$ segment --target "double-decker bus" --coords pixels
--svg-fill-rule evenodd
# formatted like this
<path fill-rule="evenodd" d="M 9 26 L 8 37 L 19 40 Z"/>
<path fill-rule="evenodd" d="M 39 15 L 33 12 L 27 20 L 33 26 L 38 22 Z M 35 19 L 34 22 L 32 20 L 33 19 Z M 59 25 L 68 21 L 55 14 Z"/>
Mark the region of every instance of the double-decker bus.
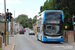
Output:
<path fill-rule="evenodd" d="M 54 42 L 52 41 L 57 42 L 64 42 L 64 18 L 63 11 L 61 10 L 46 10 L 44 11 L 37 16 L 37 40 L 41 40 L 43 42 Z"/>

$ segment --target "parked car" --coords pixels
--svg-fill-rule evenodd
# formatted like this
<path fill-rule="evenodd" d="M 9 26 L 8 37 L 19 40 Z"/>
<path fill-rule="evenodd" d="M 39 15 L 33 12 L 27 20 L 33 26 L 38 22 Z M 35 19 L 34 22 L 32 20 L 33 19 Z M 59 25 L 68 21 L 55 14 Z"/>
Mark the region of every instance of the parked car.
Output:
<path fill-rule="evenodd" d="M 20 29 L 20 34 L 25 34 L 23 33 L 27 30 L 23 29 Z"/>
<path fill-rule="evenodd" d="M 32 30 L 30 30 L 29 33 L 29 35 L 35 35 L 35 32 Z"/>
<path fill-rule="evenodd" d="M 25 28 L 24 30 L 23 28 L 24 32 L 26 32 Z"/>

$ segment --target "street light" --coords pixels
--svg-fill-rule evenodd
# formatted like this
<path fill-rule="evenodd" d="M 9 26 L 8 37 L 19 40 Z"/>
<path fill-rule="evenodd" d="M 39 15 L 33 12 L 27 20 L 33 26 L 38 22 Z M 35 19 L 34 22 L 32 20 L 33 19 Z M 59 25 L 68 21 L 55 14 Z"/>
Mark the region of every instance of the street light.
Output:
<path fill-rule="evenodd" d="M 5 35 L 6 35 L 6 0 L 4 0 L 4 6 L 5 18 Z M 5 45 L 6 47 L 6 36 L 5 37 L 4 35 Z M 4 44 L 4 41 L 3 42 Z"/>
<path fill-rule="evenodd" d="M 4 0 L 4 6 L 5 18 L 5 22 L 6 20 L 6 0 Z"/>

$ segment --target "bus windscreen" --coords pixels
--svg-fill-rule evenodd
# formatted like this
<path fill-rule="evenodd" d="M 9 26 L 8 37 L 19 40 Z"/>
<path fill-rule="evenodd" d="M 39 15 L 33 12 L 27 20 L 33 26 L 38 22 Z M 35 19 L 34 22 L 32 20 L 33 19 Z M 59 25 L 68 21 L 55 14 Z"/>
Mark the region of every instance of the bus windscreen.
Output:
<path fill-rule="evenodd" d="M 60 20 L 61 16 L 62 18 L 61 12 L 45 12 L 45 20 Z"/>

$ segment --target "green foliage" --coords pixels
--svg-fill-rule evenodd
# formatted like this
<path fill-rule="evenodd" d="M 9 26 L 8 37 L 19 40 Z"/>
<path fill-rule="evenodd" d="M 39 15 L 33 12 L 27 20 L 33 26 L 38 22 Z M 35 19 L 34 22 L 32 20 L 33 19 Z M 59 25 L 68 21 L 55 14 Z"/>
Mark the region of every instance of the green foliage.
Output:
<path fill-rule="evenodd" d="M 29 16 L 22 14 L 20 15 L 15 19 L 19 21 L 21 25 L 25 28 L 27 27 L 32 28 L 32 19 L 30 18 L 27 17 Z"/>
<path fill-rule="evenodd" d="M 63 10 L 64 14 L 65 22 L 64 24 L 68 26 L 68 30 L 72 29 L 71 30 L 73 29 L 73 26 L 71 22 L 70 21 L 71 17 L 74 17 L 72 15 L 74 14 L 75 16 L 75 9 L 74 11 L 75 7 L 74 4 L 75 6 L 75 0 L 57 0 L 59 1 L 55 0 L 53 1 L 55 2 L 54 5 L 55 5 L 54 9 L 61 10 Z"/>
<path fill-rule="evenodd" d="M 0 50 L 2 50 L 2 48 L 0 48 Z"/>
<path fill-rule="evenodd" d="M 35 23 L 37 19 L 37 15 L 35 15 L 33 19 L 33 23 Z"/>
<path fill-rule="evenodd" d="M 47 1 L 43 4 L 45 5 L 40 7 L 40 12 L 44 11 L 45 10 L 53 10 L 53 0 L 48 0 L 50 1 L 46 0 Z"/>
<path fill-rule="evenodd" d="M 23 14 L 20 15 L 16 18 L 19 22 L 23 17 L 24 21 L 27 21 L 28 17 L 27 15 Z"/>
<path fill-rule="evenodd" d="M 27 27 L 32 28 L 32 25 L 36 22 L 37 16 L 36 14 L 32 20 L 32 18 L 28 18 L 28 16 L 23 14 L 20 15 L 15 19 L 19 21 L 22 26 L 26 28 Z"/>

